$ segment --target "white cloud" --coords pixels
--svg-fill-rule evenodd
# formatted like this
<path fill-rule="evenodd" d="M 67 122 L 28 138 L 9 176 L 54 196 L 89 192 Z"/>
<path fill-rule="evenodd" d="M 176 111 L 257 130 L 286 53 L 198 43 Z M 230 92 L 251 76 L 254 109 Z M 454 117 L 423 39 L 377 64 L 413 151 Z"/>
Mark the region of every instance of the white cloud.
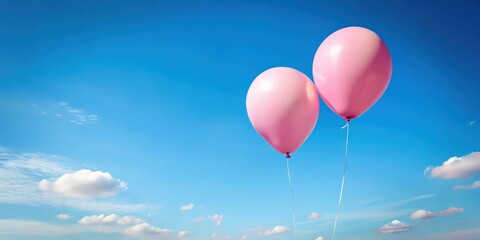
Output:
<path fill-rule="evenodd" d="M 71 216 L 67 214 L 64 214 L 60 213 L 62 214 L 58 214 L 57 213 L 56 218 L 63 220 L 67 220 L 71 218 Z"/>
<path fill-rule="evenodd" d="M 83 169 L 72 173 L 66 173 L 56 180 L 54 182 L 44 179 L 39 182 L 38 186 L 40 191 L 46 191 L 58 193 L 69 197 L 82 198 L 109 197 L 114 196 L 119 192 L 127 189 L 127 184 L 115 178 L 113 178 L 111 174 L 107 172 L 96 171 L 94 172 L 87 169 Z"/>
<path fill-rule="evenodd" d="M 224 220 L 224 216 L 222 215 L 217 214 L 209 216 L 208 217 L 209 219 L 215 222 L 216 225 L 219 226 L 223 225 Z"/>
<path fill-rule="evenodd" d="M 119 216 L 115 214 L 111 214 L 106 216 L 103 214 L 98 215 L 86 216 L 79 220 L 79 223 L 82 224 L 108 224 L 116 222 L 118 220 Z"/>
<path fill-rule="evenodd" d="M 318 237 L 314 240 L 324 240 L 326 239 L 321 236 Z"/>
<path fill-rule="evenodd" d="M 463 213 L 464 211 L 464 209 L 463 208 L 451 207 L 447 209 L 439 212 L 438 215 L 439 216 L 448 216 L 460 213 Z"/>
<path fill-rule="evenodd" d="M 94 114 L 89 114 L 83 109 L 71 107 L 69 103 L 65 102 L 59 102 L 58 105 L 61 109 L 71 117 L 70 122 L 71 122 L 78 125 L 84 125 L 91 124 L 95 123 L 98 119 L 98 116 Z"/>
<path fill-rule="evenodd" d="M 72 172 L 79 167 L 74 164 L 68 159 L 62 156 L 47 154 L 36 152 L 32 153 L 26 152 L 19 152 L 6 148 L 0 146 L 0 203 L 35 206 L 33 205 L 43 205 L 69 207 L 81 210 L 90 211 L 113 212 L 138 212 L 150 208 L 150 206 L 143 204 L 134 204 L 124 203 L 118 200 L 114 201 L 107 199 L 102 200 L 66 198 L 58 194 L 54 194 L 48 191 L 46 192 L 39 191 L 38 186 L 39 181 L 43 179 L 55 179 L 68 172 Z"/>
<path fill-rule="evenodd" d="M 318 212 L 313 212 L 309 215 L 309 219 L 316 219 L 320 218 L 320 214 L 316 213 Z"/>
<path fill-rule="evenodd" d="M 240 239 L 243 240 L 249 239 L 248 238 L 248 236 L 246 235 L 242 235 Z"/>
<path fill-rule="evenodd" d="M 167 234 L 173 231 L 169 229 L 163 229 L 158 227 L 152 226 L 145 222 L 143 223 L 137 224 L 131 227 L 127 228 L 124 232 L 125 234 L 130 235 L 150 235 Z"/>
<path fill-rule="evenodd" d="M 102 214 L 98 215 L 85 216 L 77 222 L 81 224 L 108 224 L 127 225 L 131 225 L 143 223 L 145 222 L 144 220 L 130 215 L 123 216 L 123 217 L 113 213 L 109 215 Z"/>
<path fill-rule="evenodd" d="M 480 173 L 480 152 L 474 152 L 462 157 L 455 157 L 457 156 L 452 157 L 446 161 L 440 166 L 432 168 L 429 176 L 433 177 L 437 177 L 446 179 L 463 178 L 472 176 L 476 174 Z"/>
<path fill-rule="evenodd" d="M 474 181 L 472 184 L 468 185 L 458 185 L 453 188 L 453 190 L 468 190 L 478 188 L 480 187 L 480 181 L 476 180 L 478 181 Z"/>
<path fill-rule="evenodd" d="M 188 204 L 181 207 L 180 210 L 185 211 L 192 210 L 194 206 L 193 202 L 192 204 Z"/>
<path fill-rule="evenodd" d="M 412 219 L 429 219 L 433 218 L 437 216 L 437 214 L 432 212 L 421 209 L 422 210 L 418 210 L 411 214 L 410 217 Z"/>
<path fill-rule="evenodd" d="M 137 224 L 145 222 L 143 219 L 137 218 L 133 216 L 129 215 L 125 215 L 127 216 L 120 217 L 116 222 L 120 225 L 130 225 Z"/>
<path fill-rule="evenodd" d="M 98 226 L 102 225 L 111 226 L 118 226 L 129 227 L 124 229 L 123 233 L 127 235 L 154 235 L 167 234 L 173 231 L 169 229 L 165 229 L 154 226 L 151 225 L 144 220 L 130 215 L 120 216 L 113 213 L 109 215 L 102 214 L 98 215 L 85 216 L 77 222 L 83 225 Z M 184 231 L 180 231 L 177 236 L 180 237 L 186 237 L 190 235 L 190 232 Z"/>
<path fill-rule="evenodd" d="M 464 210 L 463 208 L 451 207 L 447 209 L 439 212 L 437 213 L 424 210 L 423 209 L 415 211 L 415 212 L 410 215 L 410 218 L 413 219 L 420 219 L 429 220 L 433 218 L 438 217 L 448 216 L 464 212 Z"/>
<path fill-rule="evenodd" d="M 187 231 L 180 231 L 179 233 L 178 231 L 177 237 L 179 238 L 183 238 L 187 237 L 191 235 L 191 232 Z"/>
<path fill-rule="evenodd" d="M 398 233 L 408 231 L 411 229 L 411 226 L 407 224 L 403 223 L 398 220 L 394 220 L 390 223 L 386 224 L 381 227 L 377 229 L 378 232 L 383 234 Z"/>
<path fill-rule="evenodd" d="M 202 222 L 206 219 L 203 217 L 198 217 L 192 220 L 194 222 Z"/>
<path fill-rule="evenodd" d="M 290 231 L 290 228 L 283 226 L 275 226 L 274 228 L 269 230 L 265 231 L 264 235 L 269 236 L 273 235 L 282 234 L 286 233 Z"/>

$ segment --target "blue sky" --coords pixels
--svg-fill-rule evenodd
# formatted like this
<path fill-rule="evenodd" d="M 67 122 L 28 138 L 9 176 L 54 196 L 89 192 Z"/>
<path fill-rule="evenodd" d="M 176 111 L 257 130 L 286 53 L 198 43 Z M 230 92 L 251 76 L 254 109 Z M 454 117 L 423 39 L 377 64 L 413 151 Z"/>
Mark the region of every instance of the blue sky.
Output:
<path fill-rule="evenodd" d="M 345 26 L 362 26 L 377 32 L 388 45 L 393 59 L 393 74 L 389 87 L 378 103 L 351 124 L 347 182 L 335 239 L 402 239 L 425 240 L 457 239 L 472 240 L 480 236 L 479 198 L 480 148 L 480 92 L 479 40 L 480 4 L 476 1 L 420 1 L 416 3 L 400 1 L 298 1 L 292 2 L 260 1 L 226 1 L 222 3 L 203 1 L 145 1 L 136 3 L 127 1 L 1 1 L 0 9 L 0 239 L 8 239 L 266 239 L 279 240 L 292 239 L 291 202 L 284 157 L 271 148 L 253 129 L 246 114 L 245 101 L 248 88 L 255 77 L 269 67 L 291 66 L 310 76 L 313 57 L 320 43 L 332 32 Z M 297 236 L 299 240 L 330 239 L 343 166 L 345 131 L 339 128 L 345 123 L 322 103 L 316 128 L 304 145 L 293 155 L 291 166 L 296 198 Z M 313 213 L 318 213 L 318 218 L 308 218 Z"/>

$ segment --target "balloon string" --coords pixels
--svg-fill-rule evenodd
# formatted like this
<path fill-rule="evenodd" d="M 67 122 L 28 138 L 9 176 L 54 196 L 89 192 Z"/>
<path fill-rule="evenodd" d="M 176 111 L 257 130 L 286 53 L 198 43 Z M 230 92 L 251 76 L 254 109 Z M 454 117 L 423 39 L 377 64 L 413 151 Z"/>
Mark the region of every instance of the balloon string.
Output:
<path fill-rule="evenodd" d="M 294 240 L 296 240 L 296 228 L 295 211 L 295 200 L 294 195 L 293 186 L 290 173 L 289 161 L 290 157 L 289 153 L 287 153 L 286 160 L 287 171 L 291 194 L 292 200 L 292 212 L 293 228 Z"/>
<path fill-rule="evenodd" d="M 336 213 L 333 230 L 332 239 L 333 240 L 334 240 L 335 236 L 336 228 L 338 217 L 338 215 L 342 200 L 344 188 L 345 179 L 347 166 L 348 152 L 349 133 L 350 123 L 350 119 L 348 119 L 346 125 L 342 127 L 342 129 L 347 128 L 346 138 L 345 145 L 345 152 L 344 165 L 342 181 L 340 192 L 339 200 L 338 201 Z"/>

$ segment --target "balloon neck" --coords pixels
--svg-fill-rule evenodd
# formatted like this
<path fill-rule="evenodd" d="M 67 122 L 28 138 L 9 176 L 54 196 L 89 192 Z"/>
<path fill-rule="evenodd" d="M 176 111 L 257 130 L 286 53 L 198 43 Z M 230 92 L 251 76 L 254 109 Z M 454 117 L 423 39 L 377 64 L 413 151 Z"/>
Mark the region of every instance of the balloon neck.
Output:
<path fill-rule="evenodd" d="M 290 153 L 287 152 L 286 155 L 287 160 L 288 159 L 291 158 Z"/>

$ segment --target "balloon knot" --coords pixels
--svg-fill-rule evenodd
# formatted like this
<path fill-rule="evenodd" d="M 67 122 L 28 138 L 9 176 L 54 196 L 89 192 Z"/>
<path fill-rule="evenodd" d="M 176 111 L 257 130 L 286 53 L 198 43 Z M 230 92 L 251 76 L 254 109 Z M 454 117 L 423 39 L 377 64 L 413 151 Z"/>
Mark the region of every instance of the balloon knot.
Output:
<path fill-rule="evenodd" d="M 291 157 L 287 151 L 286 156 L 287 159 L 291 158 Z"/>

